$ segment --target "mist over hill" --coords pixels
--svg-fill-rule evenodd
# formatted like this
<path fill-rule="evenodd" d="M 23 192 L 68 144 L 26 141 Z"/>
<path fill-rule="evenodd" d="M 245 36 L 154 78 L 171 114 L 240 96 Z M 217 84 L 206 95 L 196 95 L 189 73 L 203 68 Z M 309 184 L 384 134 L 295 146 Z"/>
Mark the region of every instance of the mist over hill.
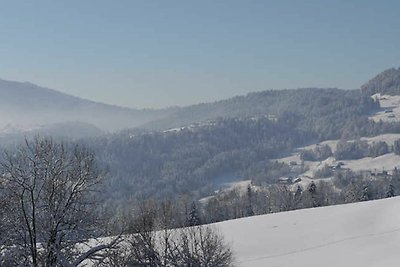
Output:
<path fill-rule="evenodd" d="M 49 124 L 71 122 L 78 122 L 90 124 L 102 130 L 111 131 L 135 127 L 142 124 L 168 115 L 171 110 L 142 110 L 120 107 L 91 101 L 58 92 L 54 90 L 42 87 L 29 83 L 0 80 L 0 111 L 2 115 L 0 119 L 0 127 L 16 126 L 22 130 Z"/>

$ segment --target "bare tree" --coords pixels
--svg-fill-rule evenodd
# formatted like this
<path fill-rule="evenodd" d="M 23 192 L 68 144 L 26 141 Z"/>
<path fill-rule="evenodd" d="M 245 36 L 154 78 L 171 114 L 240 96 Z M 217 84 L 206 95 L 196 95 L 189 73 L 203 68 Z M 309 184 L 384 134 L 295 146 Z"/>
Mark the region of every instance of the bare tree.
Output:
<path fill-rule="evenodd" d="M 178 232 L 178 245 L 175 246 L 178 256 L 176 257 L 178 264 L 173 266 L 186 266 L 190 267 L 193 266 L 222 267 L 233 266 L 233 259 L 232 252 L 223 239 L 222 235 L 217 232 L 213 227 L 206 225 L 201 225 L 192 227 L 179 229 Z"/>
<path fill-rule="evenodd" d="M 184 228 L 170 229 L 168 227 L 171 223 L 173 211 L 171 205 L 162 205 L 158 213 L 154 205 L 147 203 L 141 207 L 133 226 L 136 233 L 125 237 L 125 240 L 121 244 L 119 252 L 109 259 L 109 265 L 116 266 L 141 266 L 164 267 L 174 267 L 183 266 L 190 267 L 194 266 L 215 267 L 224 267 L 233 266 L 233 261 L 232 252 L 229 247 L 224 241 L 223 236 L 218 233 L 213 227 L 202 225 Z"/>
<path fill-rule="evenodd" d="M 2 214 L 2 220 L 7 226 L 9 243 L 5 245 L 10 261 L 16 258 L 14 264 L 20 266 L 76 266 L 88 259 L 99 260 L 105 255 L 104 251 L 114 246 L 117 240 L 93 247 L 86 251 L 80 251 L 75 244 L 82 243 L 97 231 L 98 221 L 95 211 L 96 207 L 95 192 L 100 181 L 100 175 L 96 165 L 94 155 L 85 148 L 80 146 L 73 146 L 54 142 L 50 139 L 42 138 L 37 138 L 32 141 L 26 140 L 24 145 L 19 146 L 16 150 L 5 152 L 0 164 L 3 188 L 1 188 L 0 196 L 9 200 L 7 204 L 6 214 Z M 19 256 L 14 258 L 15 253 Z"/>

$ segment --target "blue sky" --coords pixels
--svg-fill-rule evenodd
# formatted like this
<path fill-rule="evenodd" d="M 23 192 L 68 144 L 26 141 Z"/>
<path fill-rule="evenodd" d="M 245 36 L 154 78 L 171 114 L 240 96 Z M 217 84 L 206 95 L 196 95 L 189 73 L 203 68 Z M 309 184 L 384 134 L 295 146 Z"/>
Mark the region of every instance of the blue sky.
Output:
<path fill-rule="evenodd" d="M 162 107 L 174 105 L 185 105 L 221 99 L 248 92 L 269 89 L 308 87 L 325 87 L 356 88 L 382 70 L 400 65 L 400 1 L 322 1 L 234 1 L 206 1 L 132 1 L 73 1 L 16 1 L 0 1 L 0 78 L 9 80 L 28 81 L 82 97 L 113 104 L 134 107 Z"/>

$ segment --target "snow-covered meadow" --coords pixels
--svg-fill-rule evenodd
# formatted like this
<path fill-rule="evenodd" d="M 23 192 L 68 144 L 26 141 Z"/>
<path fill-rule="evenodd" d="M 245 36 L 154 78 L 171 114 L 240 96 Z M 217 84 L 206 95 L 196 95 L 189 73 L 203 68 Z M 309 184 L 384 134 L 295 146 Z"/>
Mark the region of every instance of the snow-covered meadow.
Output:
<path fill-rule="evenodd" d="M 372 97 L 379 101 L 382 110 L 370 116 L 370 120 L 371 119 L 377 122 L 381 120 L 384 121 L 399 121 L 400 119 L 400 96 L 394 95 L 396 96 L 384 95 L 376 94 L 372 96 Z"/>
<path fill-rule="evenodd" d="M 398 266 L 400 259 L 400 197 L 394 198 L 326 207 L 300 210 L 250 217 L 217 223 L 216 225 L 231 245 L 235 253 L 237 266 L 256 267 L 272 266 L 276 267 L 305 266 L 310 267 L 365 266 Z"/>

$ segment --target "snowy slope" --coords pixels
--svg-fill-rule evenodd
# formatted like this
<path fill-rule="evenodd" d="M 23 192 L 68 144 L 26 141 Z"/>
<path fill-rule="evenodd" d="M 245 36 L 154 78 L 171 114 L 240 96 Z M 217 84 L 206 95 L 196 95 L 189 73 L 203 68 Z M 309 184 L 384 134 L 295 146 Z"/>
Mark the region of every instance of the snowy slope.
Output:
<path fill-rule="evenodd" d="M 400 120 L 400 96 L 394 95 L 395 96 L 375 94 L 377 95 L 371 96 L 374 98 L 378 100 L 382 109 L 382 110 L 378 112 L 369 118 L 377 122 L 379 121 L 379 120 L 392 122 Z M 386 112 L 391 111 L 388 113 Z"/>
<path fill-rule="evenodd" d="M 231 244 L 234 250 L 238 266 L 269 266 L 280 267 L 293 266 L 300 267 L 305 266 L 309 267 L 334 266 L 400 266 L 400 197 L 388 199 L 312 209 L 299 210 L 240 219 L 218 223 L 217 226 Z"/>
<path fill-rule="evenodd" d="M 344 163 L 344 167 L 348 168 L 354 171 L 368 170 L 375 171 L 384 171 L 382 170 L 390 171 L 394 169 L 395 168 L 400 168 L 400 156 L 393 153 L 389 153 L 375 158 L 367 157 L 361 159 L 355 160 L 346 160 L 340 161 Z"/>

